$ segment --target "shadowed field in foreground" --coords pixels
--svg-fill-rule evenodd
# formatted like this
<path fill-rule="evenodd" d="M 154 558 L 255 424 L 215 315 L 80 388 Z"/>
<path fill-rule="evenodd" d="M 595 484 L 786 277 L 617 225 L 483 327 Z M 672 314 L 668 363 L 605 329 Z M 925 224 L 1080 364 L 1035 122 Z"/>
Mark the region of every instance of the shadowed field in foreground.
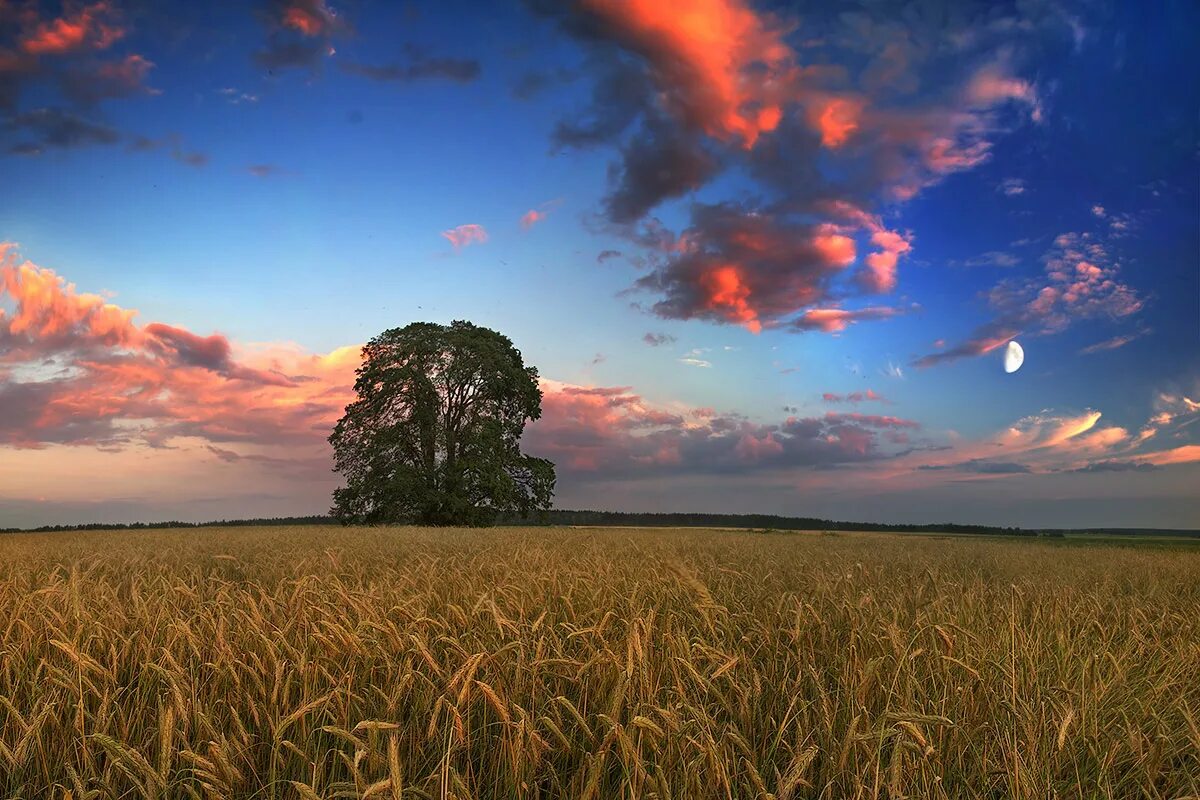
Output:
<path fill-rule="evenodd" d="M 993 538 L 688 530 L 528 529 L 461 530 L 272 528 L 8 535 L 0 545 L 0 790 L 6 796 L 43 797 L 716 798 L 1176 798 L 1200 793 L 1200 550 L 1059 545 Z"/>

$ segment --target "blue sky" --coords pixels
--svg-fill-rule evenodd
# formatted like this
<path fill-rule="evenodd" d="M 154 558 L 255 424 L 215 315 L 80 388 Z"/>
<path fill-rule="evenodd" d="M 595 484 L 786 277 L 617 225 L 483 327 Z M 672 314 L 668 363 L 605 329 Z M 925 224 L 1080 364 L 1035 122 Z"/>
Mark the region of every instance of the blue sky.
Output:
<path fill-rule="evenodd" d="M 1020 4 L 843 4 L 827 11 L 731 0 L 692 0 L 667 13 L 653 3 L 408 4 L 290 0 L 214 7 L 112 2 L 5 4 L 0 12 L 0 239 L 7 242 L 0 310 L 0 479 L 0 524 L 159 516 L 231 516 L 322 511 L 331 484 L 322 433 L 336 418 L 349 364 L 313 361 L 413 320 L 467 319 L 506 332 L 547 380 L 547 415 L 526 441 L 560 462 L 560 505 L 750 511 L 907 521 L 942 518 L 999 523 L 1195 525 L 1200 383 L 1200 212 L 1194 5 Z M 266 390 L 232 374 L 232 361 L 316 369 L 329 392 Z M 229 359 L 198 366 L 147 326 L 157 322 L 227 343 Z M 312 413 L 259 436 L 252 420 L 302 401 Z M 164 399 L 201 389 L 229 417 L 218 421 Z M 96 334 L 104 304 L 136 312 L 124 334 Z M 1019 339 L 1027 361 L 1014 375 L 999 368 L 1004 343 Z M 177 481 L 149 496 L 139 476 L 155 466 Z M 454 246 L 444 232 L 479 225 L 487 239 Z M 108 476 L 100 487 L 61 465 L 91 464 Z M 152 389 L 161 406 L 129 408 L 128 396 Z M 1130 495 L 1117 512 L 1100 504 L 1118 484 Z M 129 358 L 119 380 L 94 365 Z"/>

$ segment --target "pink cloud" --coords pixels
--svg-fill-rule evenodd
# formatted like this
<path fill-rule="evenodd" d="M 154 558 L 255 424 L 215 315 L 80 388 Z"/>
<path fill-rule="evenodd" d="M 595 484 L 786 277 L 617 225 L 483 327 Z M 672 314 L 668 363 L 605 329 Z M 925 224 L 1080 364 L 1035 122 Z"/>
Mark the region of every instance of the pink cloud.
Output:
<path fill-rule="evenodd" d="M 353 371 L 358 363 L 358 347 L 345 348 L 325 355 L 308 354 L 286 346 L 240 348 L 218 333 L 203 337 L 185 329 L 161 323 L 138 324 L 135 311 L 124 309 L 94 294 L 80 292 L 53 272 L 26 261 L 19 261 L 13 245 L 0 246 L 0 298 L 12 303 L 12 314 L 0 313 L 0 366 L 10 371 L 0 388 L 0 445 L 39 448 L 54 444 L 100 446 L 111 449 L 165 446 L 177 439 L 243 443 L 271 447 L 320 446 L 352 393 Z M 24 377 L 14 380 L 14 367 Z"/>
<path fill-rule="evenodd" d="M 540 211 L 536 209 L 531 209 L 521 216 L 520 222 L 521 226 L 526 229 L 530 228 L 534 225 L 544 220 L 547 216 L 546 212 Z"/>
<path fill-rule="evenodd" d="M 830 333 L 842 332 L 849 326 L 863 320 L 887 319 L 903 313 L 903 309 L 876 306 L 857 309 L 827 308 L 815 308 L 805 311 L 788 324 L 796 330 L 814 330 Z"/>
<path fill-rule="evenodd" d="M 968 101 L 974 106 L 989 107 L 1008 101 L 1015 101 L 1036 109 L 1039 102 L 1037 92 L 1031 83 L 1011 75 L 1005 64 L 995 63 L 982 69 L 975 74 L 967 85 L 966 94 Z"/>
<path fill-rule="evenodd" d="M 448 239 L 456 250 L 475 243 L 484 243 L 488 241 L 488 235 L 483 226 L 476 224 L 464 224 L 442 232 L 441 236 Z"/>
<path fill-rule="evenodd" d="M 877 293 L 891 292 L 895 287 L 897 264 L 900 257 L 912 249 L 909 239 L 894 231 L 879 229 L 872 234 L 871 242 L 880 249 L 868 255 L 866 259 L 867 269 L 859 275 L 867 291 Z"/>
<path fill-rule="evenodd" d="M 35 56 L 63 54 L 86 49 L 99 51 L 106 49 L 126 34 L 125 30 L 115 22 L 115 11 L 110 2 L 97 2 L 80 8 L 57 18 L 39 23 L 20 40 L 20 47 L 24 52 Z"/>
<path fill-rule="evenodd" d="M 994 319 L 978 328 L 966 341 L 940 352 L 927 355 L 915 360 L 914 365 L 925 367 L 965 357 L 988 353 L 1019 335 L 1051 335 L 1065 330 L 1073 323 L 1086 319 L 1118 319 L 1131 316 L 1141 311 L 1146 302 L 1136 290 L 1119 279 L 1120 267 L 1105 244 L 1088 233 L 1067 233 L 1058 236 L 1044 258 L 1044 273 L 1042 278 L 1003 281 L 992 288 L 988 295 L 988 303 L 996 313 Z M 1110 345 L 1117 348 L 1125 342 Z"/>
<path fill-rule="evenodd" d="M 883 227 L 877 218 L 845 202 L 824 209 L 839 220 L 812 225 L 781 214 L 749 210 L 734 204 L 694 205 L 691 227 L 661 245 L 666 254 L 654 270 L 637 282 L 637 288 L 665 295 L 652 309 L 660 317 L 680 319 L 700 318 L 740 325 L 756 333 L 770 326 L 785 325 L 794 330 L 839 331 L 858 320 L 879 319 L 899 313 L 896 309 L 874 307 L 855 311 L 819 306 L 830 297 L 836 280 L 846 278 L 857 257 L 853 234 L 863 227 L 872 232 L 872 243 L 879 250 L 870 254 L 865 269 L 871 277 L 864 281 L 873 290 L 889 290 L 894 282 L 896 260 L 911 247 L 906 236 Z"/>
<path fill-rule="evenodd" d="M 899 429 L 915 430 L 921 427 L 915 422 L 895 417 L 855 414 L 836 414 L 807 418 L 789 417 L 778 423 L 757 423 L 737 414 L 722 414 L 710 408 L 654 405 L 628 387 L 581 387 L 543 379 L 543 415 L 526 430 L 525 445 L 529 452 L 553 459 L 564 474 L 579 477 L 631 476 L 645 473 L 672 474 L 825 466 L 883 460 L 894 453 L 895 438 L 886 435 Z"/>

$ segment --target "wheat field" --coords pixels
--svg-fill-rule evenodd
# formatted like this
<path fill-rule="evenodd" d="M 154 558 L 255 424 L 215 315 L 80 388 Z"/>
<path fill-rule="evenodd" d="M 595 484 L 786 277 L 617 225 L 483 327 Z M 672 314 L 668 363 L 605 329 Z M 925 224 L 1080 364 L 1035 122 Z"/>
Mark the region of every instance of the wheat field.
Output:
<path fill-rule="evenodd" d="M 19 798 L 674 798 L 1176 798 L 1200 796 L 1200 549 L 910 535 L 594 529 L 439 530 L 278 527 L 5 535 L 0 545 L 0 791 Z"/>

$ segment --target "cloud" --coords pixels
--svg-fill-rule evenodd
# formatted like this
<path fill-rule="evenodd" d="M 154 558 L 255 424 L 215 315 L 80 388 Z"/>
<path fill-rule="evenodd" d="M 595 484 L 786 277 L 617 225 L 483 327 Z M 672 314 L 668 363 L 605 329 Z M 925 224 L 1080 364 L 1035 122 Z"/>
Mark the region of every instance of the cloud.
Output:
<path fill-rule="evenodd" d="M 1200 403 L 1191 409 L 1174 395 L 1170 400 L 1160 402 L 1160 408 L 1170 407 L 1173 411 L 1155 416 L 1136 434 L 1120 426 L 1101 424 L 1102 412 L 1091 409 L 1075 413 L 1044 412 L 1024 417 L 993 436 L 972 442 L 952 437 L 948 446 L 935 452 L 916 452 L 906 454 L 886 466 L 887 474 L 894 478 L 914 470 L 923 473 L 942 471 L 988 475 L 1069 473 L 1148 472 L 1162 466 L 1200 461 L 1200 446 L 1189 443 L 1155 447 L 1156 439 L 1168 437 L 1176 441 L 1195 435 L 1190 423 L 1200 420 Z"/>
<path fill-rule="evenodd" d="M 441 236 L 447 239 L 457 249 L 476 243 L 484 243 L 488 241 L 488 234 L 482 225 L 476 224 L 464 224 L 442 232 Z"/>
<path fill-rule="evenodd" d="M 647 332 L 642 338 L 643 342 L 650 346 L 656 347 L 673 344 L 677 341 L 676 337 L 672 335 L 664 333 Z"/>
<path fill-rule="evenodd" d="M 209 156 L 205 153 L 197 151 L 186 151 L 176 148 L 171 151 L 171 157 L 189 166 L 200 168 L 209 164 Z"/>
<path fill-rule="evenodd" d="M 546 213 L 535 209 L 531 209 L 521 216 L 520 222 L 521 226 L 526 229 L 530 228 L 537 223 L 544 220 L 546 216 Z"/>
<path fill-rule="evenodd" d="M 916 15 L 903 22 L 877 11 L 833 16 L 812 12 L 801 22 L 786 14 L 757 11 L 741 0 L 689 0 L 674 4 L 588 0 L 575 4 L 534 4 L 585 47 L 587 70 L 595 76 L 590 103 L 558 123 L 552 137 L 556 147 L 607 147 L 615 154 L 600 212 L 613 231 L 644 248 L 651 271 L 636 287 L 660 296 L 649 308 L 658 316 L 741 325 L 753 331 L 786 322 L 790 316 L 839 304 L 845 295 L 889 293 L 899 285 L 899 264 L 913 250 L 913 233 L 885 227 L 876 210 L 907 200 L 951 174 L 973 168 L 990 158 L 993 140 L 1027 120 L 1039 120 L 1043 112 L 1037 87 L 1019 74 L 1015 48 L 1001 43 L 999 33 L 1025 29 L 1015 24 L 995 27 L 982 37 L 966 23 L 946 19 L 946 31 Z M 693 202 L 687 225 L 666 249 L 643 236 L 660 204 L 703 190 L 730 168 L 752 177 L 757 200 Z M 823 47 L 797 49 L 795 43 L 819 34 Z M 934 58 L 940 48 L 953 59 Z"/>
<path fill-rule="evenodd" d="M 257 95 L 243 91 L 233 87 L 225 87 L 218 90 L 218 94 L 222 95 L 230 104 L 237 105 L 244 103 L 257 103 L 261 97 Z"/>
<path fill-rule="evenodd" d="M 339 23 L 333 11 L 329 9 L 323 0 L 282 0 L 275 3 L 283 27 L 297 31 L 305 36 L 314 37 L 329 34 Z"/>
<path fill-rule="evenodd" d="M 512 86 L 512 95 L 515 99 L 526 101 L 532 99 L 556 84 L 571 82 L 577 78 L 577 73 L 569 69 L 560 67 L 550 70 L 534 70 L 524 73 Z"/>
<path fill-rule="evenodd" d="M 618 250 L 607 249 L 600 252 L 597 256 L 597 263 L 604 263 L 610 260 L 621 257 L 622 253 Z"/>
<path fill-rule="evenodd" d="M 712 366 L 711 362 L 707 360 L 698 358 L 694 356 L 686 356 L 678 359 L 679 362 L 688 366 L 703 368 L 711 368 Z"/>
<path fill-rule="evenodd" d="M 122 137 L 118 131 L 106 125 L 90 121 L 59 108 L 39 108 L 12 116 L 5 125 L 8 129 L 32 134 L 33 139 L 19 143 L 11 148 L 12 152 L 28 155 L 40 154 L 48 148 L 65 149 L 93 145 L 110 145 L 119 142 Z"/>
<path fill-rule="evenodd" d="M 1094 343 L 1083 348 L 1078 352 L 1082 355 L 1089 355 L 1118 349 L 1147 334 L 1149 330 L 1142 330 L 1133 333 L 1115 336 L 1111 338 Z"/>
<path fill-rule="evenodd" d="M 1161 468 L 1153 463 L 1133 461 L 1107 460 L 1090 463 L 1084 466 L 1069 470 L 1069 472 L 1080 473 L 1113 472 L 1127 472 L 1131 471 L 1144 472 L 1156 471 Z"/>
<path fill-rule="evenodd" d="M 828 404 L 840 404 L 845 403 L 856 404 L 867 401 L 885 403 L 889 402 L 884 396 L 868 388 L 865 392 L 853 392 L 845 394 L 826 392 L 822 394 L 822 401 Z"/>
<path fill-rule="evenodd" d="M 863 320 L 887 319 L 905 313 L 904 309 L 888 307 L 869 307 L 858 309 L 846 309 L 830 307 L 809 309 L 788 324 L 792 329 L 798 331 L 809 331 L 814 330 L 829 333 L 835 333 L 843 331 L 849 326 Z"/>
<path fill-rule="evenodd" d="M 562 202 L 561 197 L 542 204 L 537 208 L 528 210 L 520 219 L 520 223 L 523 228 L 528 229 L 532 227 L 536 224 L 543 221 L 548 217 L 551 210 Z M 602 263 L 604 255 L 611 251 L 604 251 L 598 259 Z"/>
<path fill-rule="evenodd" d="M 66 70 L 60 75 L 60 84 L 65 95 L 74 102 L 83 106 L 90 106 L 107 99 L 117 99 L 156 93 L 146 85 L 146 79 L 155 65 L 140 55 L 132 54 L 119 61 L 85 65 L 79 68 Z"/>
<path fill-rule="evenodd" d="M 827 412 L 824 418 L 826 422 L 839 423 L 850 422 L 873 428 L 906 428 L 917 429 L 921 427 L 919 423 L 893 416 L 860 414 L 856 412 L 846 413 Z"/>
<path fill-rule="evenodd" d="M 967 259 L 962 262 L 963 266 L 970 267 L 987 267 L 1008 268 L 1016 266 L 1021 263 L 1020 259 L 1012 254 L 1004 251 L 988 251 L 979 255 Z"/>
<path fill-rule="evenodd" d="M 1011 74 L 1011 67 L 1004 58 L 1000 58 L 974 74 L 966 87 L 966 96 L 971 106 L 977 108 L 988 108 L 1007 102 L 1015 102 L 1029 107 L 1035 120 L 1040 120 L 1041 111 L 1039 98 L 1035 87 L 1029 82 Z"/>
<path fill-rule="evenodd" d="M 317 68 L 324 57 L 332 54 L 332 46 L 322 41 L 305 42 L 301 41 L 278 41 L 272 38 L 267 49 L 254 53 L 254 61 L 263 68 L 270 71 L 298 68 L 313 70 Z"/>
<path fill-rule="evenodd" d="M 104 1 L 91 3 L 70 2 L 61 4 L 59 16 L 42 16 L 36 2 L 0 3 L 0 109 L 14 116 L 23 92 L 28 85 L 56 85 L 66 101 L 77 109 L 89 110 L 102 101 L 159 93 L 145 84 L 154 64 L 142 55 L 130 53 L 118 58 L 105 58 L 105 52 L 130 33 L 116 4 Z M 37 145 L 22 143 L 13 150 L 26 153 L 37 152 Z M 39 101 L 46 103 L 44 93 L 38 93 Z"/>
<path fill-rule="evenodd" d="M 1120 265 L 1111 254 L 1107 245 L 1089 233 L 1066 233 L 1055 238 L 1052 248 L 1043 257 L 1044 268 L 1042 277 L 1000 282 L 988 294 L 988 303 L 995 314 L 994 318 L 980 326 L 964 341 L 940 352 L 923 356 L 912 362 L 919 367 L 927 367 L 993 351 L 1019 335 L 1033 336 L 1058 334 L 1077 321 L 1088 319 L 1119 319 L 1139 313 L 1145 302 L 1136 290 L 1119 280 Z"/>
<path fill-rule="evenodd" d="M 664 476 L 709 473 L 740 473 L 801 468 L 809 469 L 886 460 L 899 451 L 885 434 L 898 429 L 918 429 L 917 423 L 893 417 L 835 414 L 809 418 L 791 416 L 774 423 L 756 423 L 738 415 L 716 413 L 713 409 L 654 405 L 627 387 L 583 387 L 543 380 L 543 417 L 526 429 L 524 444 L 527 451 L 554 460 L 561 475 L 570 480 L 634 477 L 645 474 Z"/>
<path fill-rule="evenodd" d="M 737 0 L 704 0 L 679 8 L 645 0 L 629 3 L 612 0 L 586 0 L 578 6 L 579 22 L 588 27 L 591 35 L 610 39 L 644 59 L 653 81 L 671 92 L 662 99 L 671 115 L 717 139 L 732 142 L 741 147 L 752 147 L 760 135 L 774 129 L 782 118 L 786 87 L 795 71 L 794 54 L 784 41 L 787 27 L 769 16 L 758 14 Z"/>
<path fill-rule="evenodd" d="M 717 163 L 698 139 L 657 118 L 651 118 L 635 136 L 631 137 L 622 150 L 619 166 L 610 170 L 610 191 L 604 200 L 605 216 L 616 224 L 634 223 L 665 199 L 679 197 L 700 187 L 716 172 Z"/>
<path fill-rule="evenodd" d="M 270 0 L 264 19 L 268 34 L 265 48 L 254 53 L 252 60 L 261 67 L 270 71 L 297 68 L 313 70 L 319 67 L 323 59 L 334 54 L 333 40 L 349 30 L 349 25 L 321 0 Z"/>
<path fill-rule="evenodd" d="M 738 324 L 753 332 L 785 321 L 788 316 L 804 312 L 787 323 L 793 330 L 841 330 L 857 319 L 875 319 L 893 315 L 895 310 L 874 308 L 855 311 L 812 307 L 831 300 L 833 283 L 856 259 L 856 244 L 846 230 L 834 224 L 811 224 L 786 216 L 751 210 L 734 203 L 712 205 L 694 204 L 691 225 L 669 247 L 664 261 L 635 284 L 640 290 L 656 292 L 664 297 L 651 307 L 656 316 L 673 319 L 706 319 L 718 322 Z M 873 241 L 881 248 L 879 255 L 885 261 L 907 247 L 902 238 L 880 229 L 885 235 Z M 887 272 L 888 263 L 876 264 L 879 272 Z"/>
<path fill-rule="evenodd" d="M 342 62 L 339 66 L 343 71 L 381 82 L 411 82 L 423 80 L 439 79 L 460 83 L 468 83 L 477 79 L 481 73 L 480 63 L 474 59 L 461 59 L 429 56 L 412 44 L 404 47 L 406 62 L 376 66 L 355 62 Z"/>
<path fill-rule="evenodd" d="M 51 270 L 18 259 L 14 246 L 0 245 L 0 300 L 13 311 L 0 314 L 0 368 L 8 374 L 0 383 L 0 446 L 37 449 L 57 444 L 96 447 L 111 450 L 172 447 L 179 440 L 200 440 L 211 444 L 319 448 L 352 393 L 353 371 L 358 362 L 358 348 L 348 348 L 325 355 L 309 355 L 289 346 L 239 347 L 220 334 L 201 336 L 183 328 L 162 323 L 138 324 L 135 313 L 94 294 L 82 293 Z"/>
<path fill-rule="evenodd" d="M 35 56 L 56 56 L 85 50 L 98 51 L 107 49 L 126 34 L 126 30 L 118 23 L 116 11 L 110 2 L 98 2 L 79 7 L 56 18 L 37 23 L 19 38 L 18 47 L 22 52 Z"/>
<path fill-rule="evenodd" d="M 859 273 L 859 280 L 865 291 L 872 293 L 886 293 L 892 291 L 896 284 L 896 270 L 899 257 L 911 250 L 911 245 L 907 237 L 894 231 L 879 229 L 872 232 L 871 243 L 880 249 L 866 256 L 866 268 Z"/>
<path fill-rule="evenodd" d="M 280 175 L 284 171 L 280 167 L 270 164 L 254 164 L 247 167 L 247 172 L 253 176 L 260 178 L 265 178 Z"/>
<path fill-rule="evenodd" d="M 182 137 L 173 133 L 158 139 L 153 139 L 142 136 L 135 136 L 129 142 L 129 150 L 137 152 L 146 152 L 164 150 L 176 161 L 197 168 L 205 166 L 209 163 L 209 157 L 205 152 L 185 149 Z"/>
<path fill-rule="evenodd" d="M 1147 454 L 1141 457 L 1139 463 L 1157 466 L 1165 466 L 1200 462 L 1200 445 L 1193 444 L 1173 448 L 1163 451 Z"/>
<path fill-rule="evenodd" d="M 1024 179 L 1016 178 L 1010 178 L 1002 181 L 997 187 L 997 191 L 1008 197 L 1015 197 L 1024 194 L 1027 190 L 1027 186 Z"/>
<path fill-rule="evenodd" d="M 199 333 L 165 322 L 142 322 L 136 313 L 98 294 L 81 291 L 53 271 L 19 258 L 14 245 L 0 245 L 0 449 L 0 475 L 11 497 L 48 495 L 66 502 L 83 492 L 92 500 L 129 496 L 191 497 L 192 487 L 240 504 L 247 491 L 278 491 L 277 514 L 326 496 L 332 485 L 326 436 L 352 396 L 358 346 L 316 355 L 289 344 L 247 345 L 215 332 Z M 1140 430 L 1106 423 L 1097 409 L 1066 413 L 1047 411 L 1023 417 L 992 436 L 971 440 L 898 416 L 839 411 L 802 417 L 794 408 L 783 418 L 760 420 L 677 402 L 651 401 L 628 386 L 584 387 L 544 380 L 543 416 L 525 430 L 525 450 L 556 460 L 563 489 L 646 478 L 693 481 L 704 475 L 725 484 L 740 477 L 785 491 L 805 490 L 806 496 L 848 485 L 845 473 L 826 470 L 853 470 L 854 497 L 912 491 L 941 482 L 961 484 L 1072 472 L 1069 481 L 1103 480 L 1099 473 L 1127 473 L 1129 478 L 1200 462 L 1200 409 L 1195 385 L 1167 388 L 1155 395 L 1153 413 Z M 868 390 L 830 397 L 826 402 L 885 402 L 882 396 Z"/>
<path fill-rule="evenodd" d="M 919 465 L 917 470 L 949 470 L 991 475 L 1029 474 L 1033 471 L 1027 466 L 1013 462 L 999 462 L 980 459 L 974 459 L 969 461 L 953 464 Z"/>

